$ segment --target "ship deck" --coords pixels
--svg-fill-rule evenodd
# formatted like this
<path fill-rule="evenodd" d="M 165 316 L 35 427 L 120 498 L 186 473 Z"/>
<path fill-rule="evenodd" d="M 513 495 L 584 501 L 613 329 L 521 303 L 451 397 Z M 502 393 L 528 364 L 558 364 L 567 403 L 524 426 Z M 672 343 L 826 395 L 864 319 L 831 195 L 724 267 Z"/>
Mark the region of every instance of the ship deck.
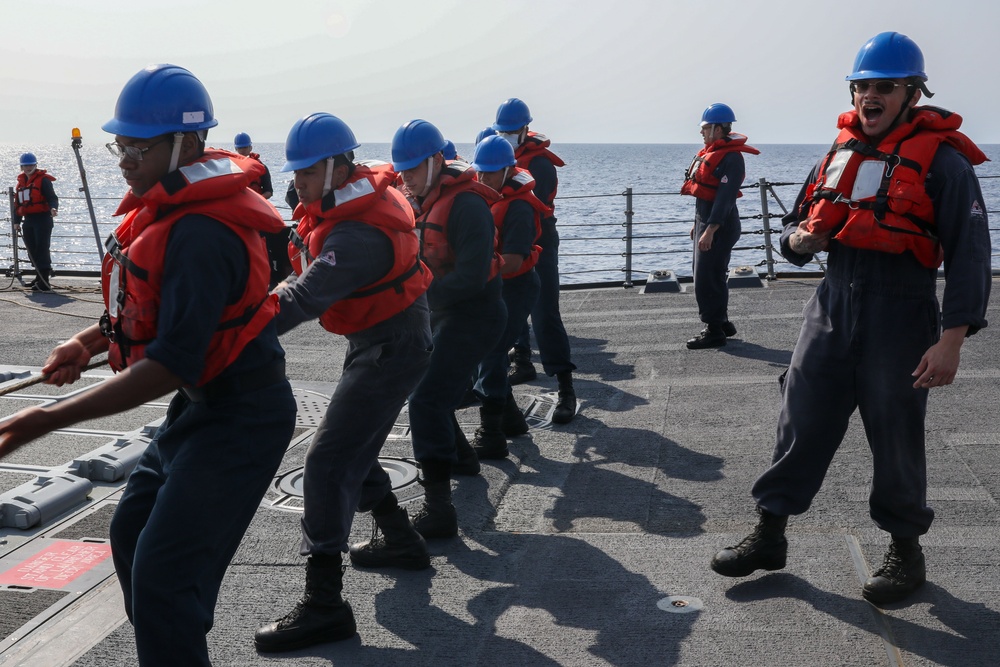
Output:
<path fill-rule="evenodd" d="M 731 290 L 730 317 L 740 331 L 723 349 L 692 352 L 683 343 L 701 328 L 692 290 L 654 293 L 616 288 L 563 291 L 562 314 L 571 339 L 580 412 L 568 426 L 552 426 L 547 419 L 557 383 L 547 376 L 514 389 L 533 426 L 529 434 L 512 440 L 509 460 L 484 464 L 481 476 L 454 482 L 461 536 L 430 542 L 432 568 L 423 572 L 346 570 L 345 587 L 360 629 L 353 639 L 281 655 L 260 655 L 252 646 L 253 630 L 289 610 L 301 593 L 303 579 L 296 480 L 306 446 L 339 374 L 345 343 L 310 323 L 283 338 L 299 407 L 298 427 L 272 491 L 265 498 L 225 578 L 208 646 L 215 667 L 270 665 L 320 666 L 681 665 L 995 666 L 1000 625 L 1000 431 L 996 415 L 1000 367 L 1000 333 L 988 327 L 966 343 L 956 384 L 932 391 L 927 422 L 928 497 L 938 516 L 923 543 L 929 580 L 909 601 L 879 609 L 860 599 L 860 582 L 880 563 L 888 539 L 869 520 L 867 502 L 871 458 L 857 414 L 811 511 L 790 520 L 787 569 L 731 580 L 714 574 L 707 565 L 715 551 L 740 539 L 755 523 L 749 487 L 770 460 L 779 404 L 778 376 L 790 360 L 804 303 L 816 286 L 813 278 L 786 278 Z M 107 525 L 131 463 L 164 413 L 165 400 L 49 435 L 0 462 L 0 606 L 0 665 L 103 667 L 135 664 L 134 642 L 107 552 Z M 0 298 L 0 390 L 35 374 L 53 345 L 96 320 L 102 308 L 92 280 L 55 278 L 70 289 L 47 295 L 8 289 Z M 404 498 L 415 498 L 405 415 L 382 451 Z M 82 390 L 37 385 L 0 397 L 0 416 Z M 367 539 L 370 519 L 358 514 L 352 537 Z M 470 435 L 478 419 L 474 407 L 458 415 Z M 106 369 L 87 372 L 82 389 L 108 376 Z"/>

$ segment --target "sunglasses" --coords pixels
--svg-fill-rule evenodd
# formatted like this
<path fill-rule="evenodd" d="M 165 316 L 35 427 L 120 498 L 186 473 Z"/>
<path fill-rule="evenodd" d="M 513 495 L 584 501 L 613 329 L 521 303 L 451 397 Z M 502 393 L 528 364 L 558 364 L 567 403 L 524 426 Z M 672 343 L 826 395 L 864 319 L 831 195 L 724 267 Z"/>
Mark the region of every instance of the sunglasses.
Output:
<path fill-rule="evenodd" d="M 850 86 L 853 93 L 864 94 L 868 92 L 870 88 L 874 88 L 875 92 L 880 95 L 888 95 L 895 91 L 896 87 L 907 86 L 911 84 L 900 83 L 889 80 L 874 80 L 872 81 L 856 81 L 851 83 Z"/>

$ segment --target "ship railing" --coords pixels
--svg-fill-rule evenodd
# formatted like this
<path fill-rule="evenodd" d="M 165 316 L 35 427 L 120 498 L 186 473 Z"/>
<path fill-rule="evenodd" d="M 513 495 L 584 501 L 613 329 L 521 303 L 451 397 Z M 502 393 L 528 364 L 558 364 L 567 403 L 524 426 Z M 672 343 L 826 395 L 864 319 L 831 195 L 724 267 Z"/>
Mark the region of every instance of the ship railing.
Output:
<path fill-rule="evenodd" d="M 628 288 L 645 283 L 656 272 L 671 271 L 682 281 L 690 280 L 693 243 L 690 238 L 694 218 L 682 216 L 664 219 L 642 218 L 642 203 L 657 198 L 679 198 L 672 210 L 694 209 L 693 200 L 676 191 L 646 192 L 627 187 L 621 192 L 557 196 L 556 203 L 560 241 L 559 253 L 561 282 L 564 288 L 617 285 Z M 744 196 L 738 200 L 742 225 L 741 239 L 734 248 L 730 267 L 751 266 L 764 279 L 773 280 L 780 275 L 824 272 L 822 255 L 815 257 L 808 268 L 795 267 L 782 258 L 779 246 L 782 219 L 803 183 L 760 180 L 743 186 Z M 121 219 L 111 217 L 120 199 L 96 197 L 89 201 L 83 196 L 60 196 L 61 205 L 52 236 L 52 262 L 55 273 L 67 275 L 97 275 L 105 248 L 94 240 L 107 238 Z M 20 236 L 14 233 L 13 188 L 9 188 L 10 217 L 0 218 L 0 264 L 9 276 L 17 277 L 34 271 Z M 992 219 L 991 236 L 1000 229 L 1000 210 L 987 210 Z M 289 223 L 292 210 L 282 202 L 273 202 Z M 95 220 L 89 214 L 88 207 L 96 207 L 99 212 Z M 994 247 L 993 258 L 1000 257 L 1000 247 Z M 645 210 L 663 209 L 650 204 Z M 978 176 L 982 180 L 1000 176 Z"/>

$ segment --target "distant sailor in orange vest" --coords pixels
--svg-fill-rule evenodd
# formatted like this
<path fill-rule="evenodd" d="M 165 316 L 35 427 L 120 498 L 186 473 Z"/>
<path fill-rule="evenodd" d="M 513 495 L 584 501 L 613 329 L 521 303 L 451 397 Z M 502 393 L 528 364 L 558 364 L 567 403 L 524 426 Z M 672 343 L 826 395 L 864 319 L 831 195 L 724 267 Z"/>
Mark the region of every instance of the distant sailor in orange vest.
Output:
<path fill-rule="evenodd" d="M 54 224 L 53 218 L 58 214 L 59 201 L 51 183 L 57 179 L 45 170 L 37 168 L 37 160 L 34 154 L 29 152 L 21 155 L 20 160 L 21 173 L 17 176 L 16 195 L 16 206 L 14 222 L 15 230 L 21 234 L 37 277 L 26 285 L 37 291 L 51 291 L 49 278 L 52 274 L 50 247 L 51 236 Z"/>
<path fill-rule="evenodd" d="M 744 153 L 758 155 L 758 150 L 748 145 L 746 136 L 731 132 L 731 127 L 736 118 L 732 109 L 725 104 L 715 103 L 706 108 L 702 115 L 701 132 L 705 146 L 694 159 L 686 174 L 680 193 L 696 197 L 695 222 L 690 235 L 694 241 L 693 258 L 694 289 L 701 321 L 706 325 L 699 335 L 687 341 L 689 350 L 725 346 L 727 337 L 735 335 L 737 329 L 728 319 L 728 272 L 732 249 L 740 238 L 741 225 L 736 204 L 745 175 Z"/>

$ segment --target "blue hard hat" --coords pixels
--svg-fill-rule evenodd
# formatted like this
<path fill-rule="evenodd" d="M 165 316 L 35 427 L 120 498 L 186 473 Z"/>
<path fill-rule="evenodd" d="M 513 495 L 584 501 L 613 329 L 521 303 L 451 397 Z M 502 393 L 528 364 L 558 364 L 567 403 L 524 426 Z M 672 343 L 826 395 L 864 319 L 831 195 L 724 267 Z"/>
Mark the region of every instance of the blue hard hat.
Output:
<path fill-rule="evenodd" d="M 451 140 L 447 140 L 444 148 L 442 151 L 443 157 L 447 160 L 453 160 L 457 158 L 457 149 L 455 145 Z"/>
<path fill-rule="evenodd" d="M 897 32 L 882 32 L 870 39 L 859 51 L 855 59 L 852 72 L 844 78 L 848 81 L 868 79 L 897 79 L 914 77 L 926 82 L 928 78 L 924 70 L 924 60 L 921 50 L 910 38 Z"/>
<path fill-rule="evenodd" d="M 489 136 L 496 135 L 497 133 L 492 126 L 488 126 L 482 130 L 478 133 L 475 140 L 475 144 L 477 145 L 485 138 Z"/>
<path fill-rule="evenodd" d="M 29 152 L 25 152 L 20 157 L 20 166 L 37 165 L 37 160 L 34 154 Z"/>
<path fill-rule="evenodd" d="M 171 132 L 187 132 L 207 129 L 218 125 L 211 100 L 203 84 L 188 70 L 178 66 L 167 64 L 159 64 L 146 67 L 131 78 L 122 89 L 116 105 L 114 118 L 103 125 L 102 129 L 113 134 L 143 139 L 147 139 Z"/>
<path fill-rule="evenodd" d="M 701 120 L 701 126 L 712 124 L 723 124 L 735 122 L 736 120 L 735 114 L 731 107 L 722 103 L 713 103 L 704 110 Z"/>
<path fill-rule="evenodd" d="M 478 172 L 495 172 L 515 165 L 516 161 L 513 148 L 507 140 L 500 136 L 494 134 L 483 139 L 476 147 L 473 161 L 471 166 Z"/>
<path fill-rule="evenodd" d="M 521 129 L 533 121 L 526 103 L 517 98 L 509 98 L 500 105 L 497 111 L 496 120 L 492 127 L 499 132 L 510 132 Z"/>
<path fill-rule="evenodd" d="M 285 146 L 286 164 L 281 168 L 282 172 L 293 171 L 309 167 L 324 159 L 352 151 L 360 146 L 352 131 L 341 119 L 328 113 L 320 112 L 303 117 L 294 124 L 287 137 Z"/>
<path fill-rule="evenodd" d="M 391 154 L 394 171 L 399 172 L 414 168 L 427 158 L 443 151 L 447 142 L 439 130 L 430 122 L 420 119 L 415 119 L 400 126 L 393 137 L 391 145 Z"/>
<path fill-rule="evenodd" d="M 240 132 L 235 136 L 234 141 L 234 147 L 239 148 L 252 147 L 252 142 L 250 136 L 244 132 Z"/>

